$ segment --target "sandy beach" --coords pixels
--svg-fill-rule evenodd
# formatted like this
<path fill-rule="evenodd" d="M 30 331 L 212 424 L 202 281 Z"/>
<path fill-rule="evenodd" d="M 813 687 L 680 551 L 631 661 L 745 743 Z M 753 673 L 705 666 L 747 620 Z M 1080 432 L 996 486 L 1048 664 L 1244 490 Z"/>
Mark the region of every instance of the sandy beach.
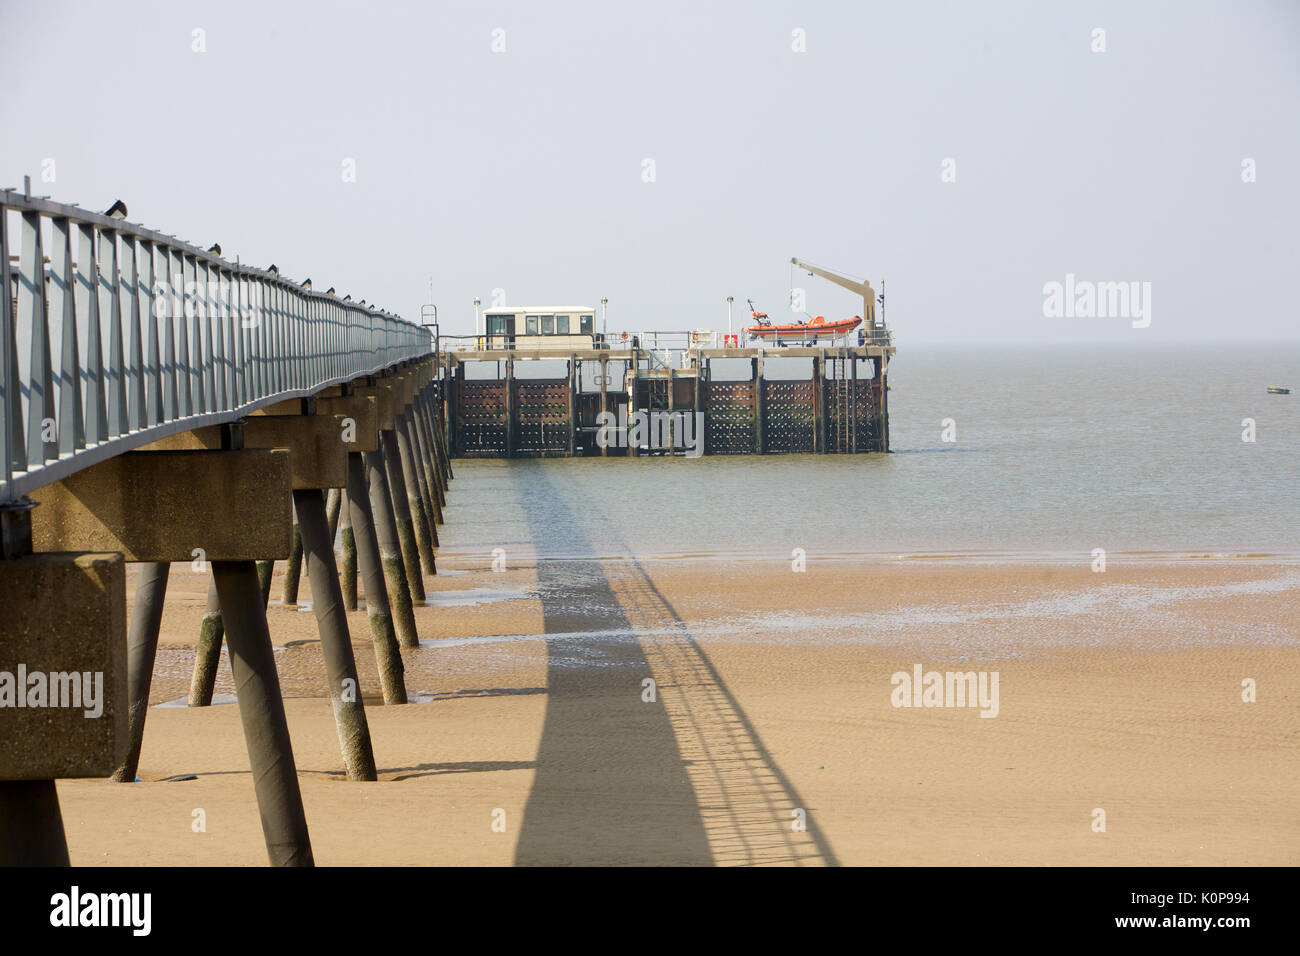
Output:
<path fill-rule="evenodd" d="M 734 865 L 1069 864 L 1300 864 L 1299 780 L 1293 772 L 1300 747 L 1300 566 L 1284 558 L 1113 556 L 1104 574 L 1080 562 L 975 559 L 809 560 L 801 573 L 786 562 L 609 559 L 583 562 L 526 559 L 494 572 L 490 555 L 446 550 L 416 620 L 425 646 L 404 651 L 407 687 L 416 704 L 383 706 L 364 609 L 349 618 L 381 780 L 349 783 L 343 771 L 305 579 L 298 609 L 281 607 L 278 567 L 269 616 L 316 860 L 321 865 L 702 864 Z M 137 783 L 58 782 L 73 865 L 263 865 L 266 858 L 237 708 L 230 701 L 201 709 L 151 707 Z M 151 701 L 184 703 L 208 578 L 178 564 L 172 570 Z M 894 674 L 925 670 L 998 674 L 997 716 L 984 719 L 978 707 L 894 707 Z M 233 690 L 224 653 L 216 693 Z M 1256 681 L 1256 701 L 1242 701 L 1246 678 Z"/>

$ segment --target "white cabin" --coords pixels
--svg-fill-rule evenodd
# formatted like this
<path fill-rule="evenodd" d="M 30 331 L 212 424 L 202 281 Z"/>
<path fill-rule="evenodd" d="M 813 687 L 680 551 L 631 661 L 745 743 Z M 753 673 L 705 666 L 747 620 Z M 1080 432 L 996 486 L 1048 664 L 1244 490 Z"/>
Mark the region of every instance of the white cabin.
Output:
<path fill-rule="evenodd" d="M 564 349 L 589 349 L 595 347 L 596 333 L 594 327 L 595 308 L 588 306 L 530 306 L 487 309 L 485 313 L 485 332 L 482 347 L 486 349 L 527 349 L 531 348 Z"/>

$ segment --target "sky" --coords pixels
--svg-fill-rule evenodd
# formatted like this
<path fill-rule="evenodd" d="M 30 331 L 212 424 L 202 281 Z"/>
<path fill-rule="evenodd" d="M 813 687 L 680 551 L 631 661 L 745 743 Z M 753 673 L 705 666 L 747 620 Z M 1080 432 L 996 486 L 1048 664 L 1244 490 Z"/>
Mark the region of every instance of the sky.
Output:
<path fill-rule="evenodd" d="M 472 333 L 475 297 L 505 305 L 608 303 L 610 330 L 725 328 L 729 294 L 740 322 L 748 296 L 774 317 L 785 311 L 791 284 L 804 290 L 807 314 L 838 318 L 862 312 L 861 298 L 789 266 L 792 255 L 884 286 L 895 344 L 1025 345 L 1300 340 L 1300 2 L 1084 3 L 612 2 L 82 3 L 0 1 L 1 188 L 32 176 L 34 193 L 100 210 L 121 198 L 132 220 L 298 279 L 309 278 L 412 319 L 432 300 L 444 335 Z M 1075 283 L 1136 283 L 1144 315 L 1052 314 L 1047 287 Z"/>

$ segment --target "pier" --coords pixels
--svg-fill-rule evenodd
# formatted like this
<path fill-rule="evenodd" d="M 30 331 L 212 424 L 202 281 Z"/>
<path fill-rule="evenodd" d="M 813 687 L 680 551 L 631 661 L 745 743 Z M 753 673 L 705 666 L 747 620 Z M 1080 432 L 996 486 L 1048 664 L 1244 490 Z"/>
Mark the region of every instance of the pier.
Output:
<path fill-rule="evenodd" d="M 228 652 L 268 860 L 279 867 L 314 863 L 267 614 L 274 565 L 283 563 L 281 604 L 293 608 L 305 572 L 345 776 L 358 783 L 379 778 L 346 612 L 364 604 L 383 705 L 408 703 L 402 651 L 421 645 L 413 608 L 425 602 L 424 575 L 437 575 L 437 549 L 455 458 L 846 454 L 889 451 L 887 366 L 895 350 L 882 324 L 835 343 L 743 347 L 734 335 L 706 332 L 595 333 L 588 309 L 563 342 L 493 333 L 466 344 L 344 294 L 224 257 L 217 243 L 204 248 L 131 222 L 121 201 L 102 214 L 30 194 L 30 187 L 0 197 L 0 586 L 9 604 L 0 622 L 0 731 L 9 744 L 0 758 L 0 864 L 67 865 L 68 853 L 55 779 L 107 778 L 127 786 L 137 780 L 170 567 L 178 561 L 209 577 L 206 606 L 198 631 L 188 706 L 210 707 L 223 644 Z M 128 620 L 127 563 L 139 568 Z"/>
<path fill-rule="evenodd" d="M 170 564 L 184 561 L 212 576 L 196 659 L 190 706 L 209 705 L 222 642 L 228 650 L 269 861 L 275 865 L 311 865 L 313 856 L 266 616 L 272 563 L 286 561 L 285 600 L 293 603 L 305 563 L 344 765 L 350 781 L 377 779 L 344 606 L 356 608 L 358 568 L 386 705 L 406 702 L 400 648 L 418 642 L 411 607 L 423 594 L 421 574 L 437 574 L 433 555 L 451 470 L 436 379 L 440 371 L 430 330 L 351 297 L 223 258 L 218 244 L 203 248 L 129 222 L 120 201 L 103 214 L 29 194 L 0 191 L 0 586 L 7 603 L 0 634 L 0 865 L 67 865 L 68 853 L 54 779 L 107 776 L 128 786 L 136 778 Z M 141 565 L 131 620 L 126 615 L 126 563 Z M 334 541 L 342 523 L 344 574 L 336 565 Z"/>
<path fill-rule="evenodd" d="M 452 455 L 471 458 L 654 456 L 692 454 L 679 439 L 678 429 L 699 430 L 695 455 L 888 452 L 888 364 L 895 350 L 887 333 L 876 333 L 855 344 L 742 347 L 714 334 L 706 344 L 692 333 L 643 333 L 606 337 L 614 347 L 569 348 L 478 348 L 439 350 Z M 632 430 L 640 412 L 642 422 L 669 422 L 672 428 L 646 428 L 640 436 Z"/>

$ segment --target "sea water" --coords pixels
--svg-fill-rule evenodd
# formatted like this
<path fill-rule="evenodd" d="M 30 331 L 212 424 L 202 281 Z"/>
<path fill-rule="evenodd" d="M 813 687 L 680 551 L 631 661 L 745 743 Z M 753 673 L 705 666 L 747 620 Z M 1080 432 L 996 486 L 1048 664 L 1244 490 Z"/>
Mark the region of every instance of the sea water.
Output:
<path fill-rule="evenodd" d="M 458 460 L 442 541 L 444 552 L 487 553 L 498 547 L 554 558 L 634 557 L 639 559 L 709 557 L 787 560 L 798 547 L 810 556 L 1087 555 L 1095 551 L 1178 555 L 1300 555 L 1300 343 L 1269 346 L 1219 345 L 1021 348 L 901 347 L 890 369 L 891 454 L 726 456 L 640 459 Z M 1294 396 L 1268 395 L 1272 384 L 1298 385 Z"/>

